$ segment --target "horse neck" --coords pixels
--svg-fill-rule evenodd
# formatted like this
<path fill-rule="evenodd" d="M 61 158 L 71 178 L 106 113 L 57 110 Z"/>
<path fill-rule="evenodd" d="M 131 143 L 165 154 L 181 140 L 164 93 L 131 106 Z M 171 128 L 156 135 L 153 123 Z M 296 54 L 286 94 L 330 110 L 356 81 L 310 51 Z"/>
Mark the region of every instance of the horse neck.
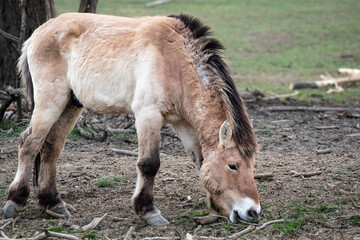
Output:
<path fill-rule="evenodd" d="M 198 94 L 196 99 L 191 104 L 187 109 L 189 109 L 188 116 L 188 120 L 195 130 L 199 139 L 202 150 L 205 158 L 210 152 L 217 148 L 219 141 L 219 132 L 221 124 L 226 120 L 226 113 L 221 99 L 219 96 L 215 97 L 213 92 L 207 92 L 202 91 L 202 94 Z"/>

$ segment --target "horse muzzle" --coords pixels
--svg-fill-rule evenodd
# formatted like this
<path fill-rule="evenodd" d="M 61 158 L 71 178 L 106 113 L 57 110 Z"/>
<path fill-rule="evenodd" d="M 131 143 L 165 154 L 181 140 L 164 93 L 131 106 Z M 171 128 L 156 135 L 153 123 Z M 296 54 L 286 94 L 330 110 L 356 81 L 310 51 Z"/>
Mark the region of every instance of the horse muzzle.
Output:
<path fill-rule="evenodd" d="M 256 204 L 252 199 L 248 198 L 244 198 L 237 200 L 235 204 L 234 204 L 231 212 L 229 218 L 231 222 L 235 223 L 240 219 L 249 222 L 255 222 L 259 220 L 261 212 L 261 209 L 260 204 Z"/>

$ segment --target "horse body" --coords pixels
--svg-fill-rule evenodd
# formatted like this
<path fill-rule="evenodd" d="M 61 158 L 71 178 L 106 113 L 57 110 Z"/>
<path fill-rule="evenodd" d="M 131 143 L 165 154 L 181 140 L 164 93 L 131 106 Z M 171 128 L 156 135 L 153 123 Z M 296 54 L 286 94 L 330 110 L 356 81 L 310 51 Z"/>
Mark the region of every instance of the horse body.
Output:
<path fill-rule="evenodd" d="M 29 127 L 20 137 L 18 170 L 15 178 L 9 189 L 8 201 L 4 208 L 5 217 L 13 217 L 25 206 L 29 191 L 29 182 L 34 159 L 41 151 L 38 196 L 40 205 L 62 214 L 70 215 L 56 188 L 56 161 L 62 150 L 67 136 L 73 127 L 84 106 L 100 113 L 126 113 L 135 115 L 139 146 L 139 157 L 137 165 L 138 177 L 133 199 L 135 211 L 151 224 L 160 225 L 168 223 L 153 204 L 153 189 L 154 179 L 160 164 L 159 154 L 160 130 L 164 122 L 170 123 L 178 133 L 187 151 L 200 171 L 203 184 L 211 196 L 210 201 L 213 207 L 235 221 L 238 217 L 248 220 L 256 220 L 260 212 L 259 199 L 253 177 L 254 155 L 257 145 L 255 136 L 244 106 L 229 75 L 227 67 L 218 52 L 223 47 L 217 40 L 207 38 L 209 28 L 203 25 L 196 19 L 185 15 L 166 17 L 147 17 L 135 19 L 100 15 L 71 13 L 62 15 L 40 26 L 25 44 L 19 64 L 27 94 L 35 106 Z"/>

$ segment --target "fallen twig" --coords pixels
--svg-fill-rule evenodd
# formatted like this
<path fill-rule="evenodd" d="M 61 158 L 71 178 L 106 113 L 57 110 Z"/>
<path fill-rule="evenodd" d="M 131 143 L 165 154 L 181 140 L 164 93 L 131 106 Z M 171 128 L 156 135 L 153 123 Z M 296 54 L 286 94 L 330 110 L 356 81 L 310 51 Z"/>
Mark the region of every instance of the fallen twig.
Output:
<path fill-rule="evenodd" d="M 298 95 L 299 93 L 300 92 L 296 91 L 295 92 L 287 94 L 278 94 L 273 96 L 265 97 L 261 100 L 270 100 L 274 99 L 290 97 Z"/>
<path fill-rule="evenodd" d="M 360 209 L 360 206 L 356 205 L 356 204 L 352 198 L 350 198 L 352 203 L 352 206 L 357 209 Z"/>
<path fill-rule="evenodd" d="M 70 204 L 67 203 L 66 202 L 65 207 L 72 212 L 76 212 L 77 211 L 75 207 Z"/>
<path fill-rule="evenodd" d="M 353 215 L 349 216 L 344 216 L 336 218 L 336 220 L 342 220 L 340 221 L 344 220 L 359 219 L 360 219 L 360 215 Z"/>
<path fill-rule="evenodd" d="M 113 133 L 128 134 L 135 134 L 136 132 L 136 130 L 130 129 L 116 129 L 109 127 L 111 126 L 106 125 L 106 130 L 109 132 Z"/>
<path fill-rule="evenodd" d="M 340 127 L 333 125 L 329 126 L 316 126 L 315 128 L 319 130 L 335 129 L 339 128 Z"/>
<path fill-rule="evenodd" d="M 324 154 L 331 153 L 333 151 L 332 148 L 327 148 L 325 149 L 320 149 L 316 150 L 316 153 L 319 154 Z"/>
<path fill-rule="evenodd" d="M 131 235 L 135 228 L 132 226 L 131 226 L 126 235 L 124 239 L 125 240 L 130 240 L 131 239 Z"/>
<path fill-rule="evenodd" d="M 350 134 L 346 136 L 350 137 L 360 137 L 360 133 L 356 133 L 354 134 Z"/>
<path fill-rule="evenodd" d="M 196 226 L 198 227 L 194 230 L 193 237 L 196 237 L 197 235 L 197 231 L 200 230 L 201 226 L 200 224 L 199 226 Z"/>
<path fill-rule="evenodd" d="M 113 217 L 112 221 L 117 222 L 123 221 L 127 221 L 128 219 L 129 218 L 125 218 Z"/>
<path fill-rule="evenodd" d="M 128 156 L 136 156 L 136 157 L 138 156 L 138 152 L 131 151 L 125 150 L 120 149 L 112 148 L 112 152 L 113 151 L 120 154 Z"/>
<path fill-rule="evenodd" d="M 256 179 L 273 179 L 274 177 L 274 173 L 270 172 L 271 173 L 263 173 L 255 174 L 254 177 Z"/>
<path fill-rule="evenodd" d="M 77 237 L 69 234 L 67 234 L 56 232 L 45 230 L 45 235 L 48 237 L 55 237 L 63 239 L 78 240 L 79 240 L 81 239 Z"/>
<path fill-rule="evenodd" d="M 256 230 L 261 230 L 268 226 L 268 225 L 276 223 L 284 222 L 284 219 L 279 219 L 275 220 L 269 221 L 265 223 L 260 226 L 256 227 Z"/>
<path fill-rule="evenodd" d="M 82 227 L 82 230 L 87 231 L 87 230 L 91 230 L 95 228 L 107 215 L 107 213 L 105 213 L 102 217 L 98 218 L 94 218 L 89 224 Z"/>
<path fill-rule="evenodd" d="M 8 219 L 7 220 L 3 226 L 1 228 L 0 226 L 0 230 L 2 230 L 13 222 L 15 220 L 12 218 Z"/>
<path fill-rule="evenodd" d="M 19 216 L 17 216 L 14 220 L 12 224 L 12 229 L 14 230 L 15 229 L 15 225 L 16 221 L 21 217 Z"/>
<path fill-rule="evenodd" d="M 340 112 L 360 112 L 360 108 L 353 108 L 333 107 L 315 107 L 297 106 L 275 106 L 271 107 L 267 107 L 262 109 L 262 111 L 304 111 L 323 112 L 329 111 Z"/>
<path fill-rule="evenodd" d="M 327 73 L 326 75 L 319 75 L 322 80 L 318 81 L 302 82 L 290 84 L 290 89 L 313 88 L 317 88 L 332 85 L 339 89 L 339 84 L 349 82 L 359 81 L 360 79 L 360 73 L 359 75 L 360 70 L 358 69 L 340 68 L 337 72 L 347 74 L 347 77 L 337 78 L 332 77 L 331 75 Z"/>
<path fill-rule="evenodd" d="M 293 172 L 292 177 L 302 176 L 303 178 L 305 177 L 309 177 L 317 175 L 322 175 L 320 174 L 327 172 L 325 171 L 320 171 L 305 173 L 299 173 L 295 171 L 291 171 L 292 174 Z"/>
<path fill-rule="evenodd" d="M 35 236 L 36 237 L 28 238 L 19 238 L 15 240 L 35 240 L 42 239 L 48 237 L 56 237 L 62 239 L 79 240 L 81 239 L 77 237 L 69 234 L 60 233 L 51 231 L 45 230 L 46 231 L 42 233 Z M 8 237 L 1 231 L 0 231 L 2 238 L 0 238 L 0 240 L 10 239 L 12 239 Z"/>
<path fill-rule="evenodd" d="M 250 224 L 247 228 L 237 233 L 231 235 L 227 238 L 236 238 L 251 232 L 255 230 L 256 228 L 255 226 L 251 225 Z"/>
<path fill-rule="evenodd" d="M 182 239 L 179 237 L 146 237 L 141 240 L 173 240 Z"/>
<path fill-rule="evenodd" d="M 108 135 L 107 131 L 104 130 L 102 133 L 103 134 L 90 133 L 85 131 L 81 123 L 79 121 L 76 123 L 76 127 L 79 131 L 82 136 L 86 138 L 102 142 L 106 139 Z"/>
<path fill-rule="evenodd" d="M 48 215 L 56 218 L 60 218 L 64 219 L 67 217 L 65 215 L 56 213 L 47 209 L 46 208 L 45 213 Z"/>
<path fill-rule="evenodd" d="M 0 233 L 2 237 L 1 239 L 0 237 L 0 240 L 5 239 L 9 239 L 9 237 L 7 237 L 3 231 L 0 231 Z"/>

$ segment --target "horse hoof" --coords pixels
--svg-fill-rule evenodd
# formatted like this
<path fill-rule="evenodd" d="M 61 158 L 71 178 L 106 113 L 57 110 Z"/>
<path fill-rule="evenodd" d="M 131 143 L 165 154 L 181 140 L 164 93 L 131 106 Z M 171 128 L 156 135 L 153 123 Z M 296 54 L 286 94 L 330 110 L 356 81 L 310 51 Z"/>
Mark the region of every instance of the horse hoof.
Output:
<path fill-rule="evenodd" d="M 149 225 L 156 226 L 161 226 L 169 224 L 169 221 L 168 221 L 160 215 L 154 215 L 147 218 L 144 218 L 144 219 Z"/>
<path fill-rule="evenodd" d="M 58 214 L 63 215 L 68 218 L 70 218 L 72 216 L 66 207 L 62 206 L 58 206 L 60 207 L 55 207 L 50 209 L 50 211 L 55 213 Z"/>
<path fill-rule="evenodd" d="M 4 215 L 6 219 L 12 218 L 16 218 L 18 216 L 18 212 L 15 207 L 14 204 L 7 202 L 9 203 L 6 203 L 3 209 Z"/>

